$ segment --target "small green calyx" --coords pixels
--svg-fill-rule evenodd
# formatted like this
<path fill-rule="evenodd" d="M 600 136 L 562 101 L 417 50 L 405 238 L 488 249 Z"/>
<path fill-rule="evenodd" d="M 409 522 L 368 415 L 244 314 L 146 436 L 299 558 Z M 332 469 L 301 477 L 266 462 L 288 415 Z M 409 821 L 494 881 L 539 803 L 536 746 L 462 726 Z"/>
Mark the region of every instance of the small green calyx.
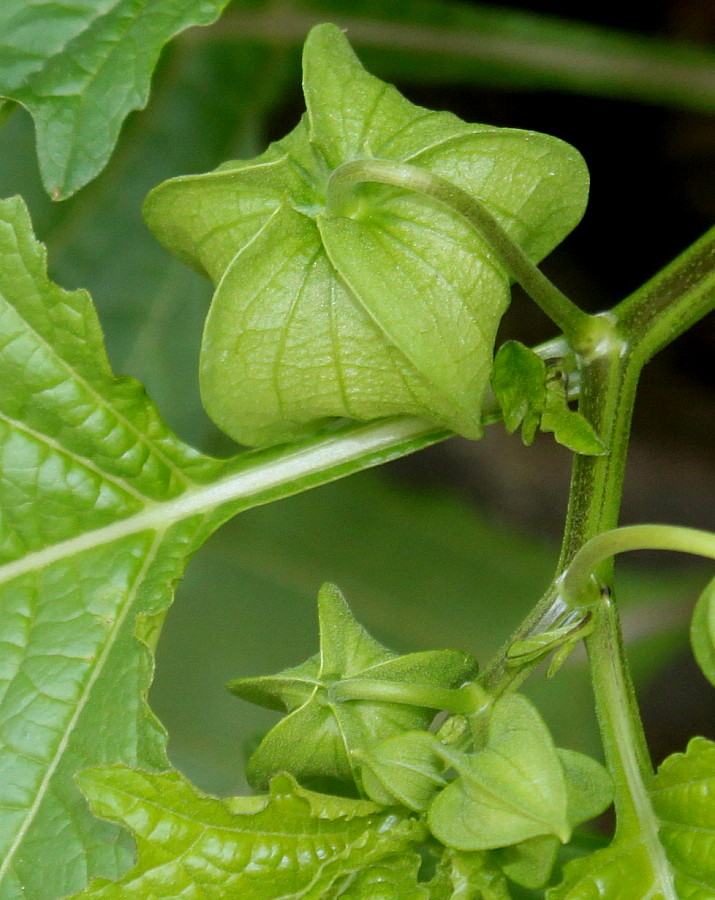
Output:
<path fill-rule="evenodd" d="M 553 835 L 563 842 L 569 839 L 571 827 L 567 816 L 568 794 L 564 770 L 548 729 L 534 708 L 522 695 L 510 695 L 495 704 L 490 718 L 487 740 L 484 748 L 470 755 L 441 746 L 438 753 L 458 772 L 458 778 L 440 793 L 429 807 L 428 824 L 435 837 L 447 846 L 466 851 L 484 850 L 511 845 L 541 835 Z"/>
<path fill-rule="evenodd" d="M 243 699 L 289 713 L 266 736 L 249 761 L 247 772 L 249 780 L 257 787 L 264 787 L 273 775 L 285 770 L 302 779 L 330 779 L 358 783 L 359 755 L 386 738 L 404 731 L 426 728 L 435 714 L 435 708 L 423 704 L 425 689 L 432 689 L 438 698 L 476 675 L 476 662 L 467 654 L 457 651 L 430 651 L 399 656 L 375 641 L 353 617 L 341 593 L 334 585 L 322 586 L 318 596 L 320 651 L 304 663 L 276 675 L 235 680 L 228 685 L 230 691 Z M 340 697 L 340 687 L 356 681 L 368 682 L 372 690 L 368 699 L 345 699 Z M 417 685 L 417 693 L 411 692 L 411 685 Z"/>
<path fill-rule="evenodd" d="M 339 27 L 320 24 L 308 34 L 303 59 L 306 114 L 296 128 L 255 160 L 227 162 L 212 173 L 175 178 L 152 191 L 145 204 L 145 218 L 161 242 L 174 254 L 214 280 L 216 290 L 204 331 L 200 367 L 201 392 L 209 416 L 233 438 L 249 446 L 274 444 L 311 434 L 338 418 L 366 421 L 397 415 L 414 415 L 473 438 L 482 436 L 481 403 L 488 384 L 497 327 L 508 303 L 510 278 L 504 263 L 459 213 L 422 192 L 414 172 L 438 179 L 477 199 L 532 262 L 539 262 L 577 223 L 585 207 L 588 179 L 582 157 L 563 142 L 542 134 L 465 123 L 448 112 L 432 112 L 411 104 L 393 88 L 364 71 Z M 364 167 L 381 160 L 405 172 L 400 184 L 366 183 Z"/>

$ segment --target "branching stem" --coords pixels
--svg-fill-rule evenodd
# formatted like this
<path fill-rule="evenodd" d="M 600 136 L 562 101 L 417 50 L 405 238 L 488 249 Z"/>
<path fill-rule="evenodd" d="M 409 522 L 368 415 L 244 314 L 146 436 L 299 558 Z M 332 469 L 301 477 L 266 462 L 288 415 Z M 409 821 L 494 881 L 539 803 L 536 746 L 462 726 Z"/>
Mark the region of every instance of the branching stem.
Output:
<path fill-rule="evenodd" d="M 714 536 L 685 529 L 645 526 L 617 529 L 630 427 L 636 388 L 642 368 L 652 355 L 715 308 L 715 228 L 710 231 L 661 272 L 610 312 L 611 337 L 602 343 L 602 351 L 583 361 L 579 409 L 594 426 L 610 450 L 607 455 L 598 457 L 575 456 L 566 526 L 558 572 L 568 572 L 566 589 L 559 578 L 484 673 L 483 682 L 488 691 L 498 694 L 510 689 L 527 675 L 533 664 L 528 662 L 516 675 L 507 668 L 509 645 L 553 628 L 568 609 L 578 608 L 582 590 L 593 574 L 601 585 L 611 586 L 613 575 L 612 556 L 622 550 L 659 547 L 713 556 Z M 658 890 L 668 900 L 676 896 L 669 867 L 658 834 L 658 823 L 648 791 L 652 767 L 624 650 L 623 638 L 611 590 L 607 590 L 597 605 L 594 628 L 586 640 L 591 665 L 594 694 L 606 759 L 615 783 L 615 801 L 619 831 L 631 828 L 643 836 Z"/>

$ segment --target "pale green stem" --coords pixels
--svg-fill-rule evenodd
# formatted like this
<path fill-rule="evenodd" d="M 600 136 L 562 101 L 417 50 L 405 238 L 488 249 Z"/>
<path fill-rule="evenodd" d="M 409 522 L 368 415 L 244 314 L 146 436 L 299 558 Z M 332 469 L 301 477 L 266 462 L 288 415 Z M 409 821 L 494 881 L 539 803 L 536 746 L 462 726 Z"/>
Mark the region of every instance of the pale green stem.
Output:
<path fill-rule="evenodd" d="M 431 685 L 392 682 L 366 678 L 353 678 L 342 680 L 331 685 L 329 689 L 329 698 L 337 702 L 354 701 L 359 700 L 398 703 L 461 714 L 470 715 L 480 710 L 485 704 L 487 695 L 479 686 L 471 682 L 455 689 L 443 688 Z"/>
<path fill-rule="evenodd" d="M 598 457 L 576 456 L 559 571 L 564 572 L 592 538 L 617 526 L 632 410 L 639 373 L 650 357 L 715 307 L 715 228 L 710 231 L 646 284 L 611 311 L 612 339 L 603 343 L 603 352 L 584 361 L 579 407 L 610 449 L 607 455 Z M 665 900 L 676 897 L 658 833 L 658 824 L 647 789 L 653 772 L 624 649 L 618 616 L 610 593 L 599 603 L 593 631 L 586 640 L 592 671 L 596 707 L 608 766 L 616 785 L 615 800 L 619 830 L 634 827 L 644 838 L 659 890 Z M 512 638 L 519 641 L 553 627 L 567 608 L 558 579 Z M 506 666 L 507 644 L 484 673 L 484 685 L 496 694 L 512 687 L 516 676 Z M 612 578 L 612 553 L 589 561 L 587 578 L 596 566 L 599 583 L 609 584 Z M 531 668 L 528 663 L 515 679 L 520 681 Z M 688 549 L 693 548 L 689 534 Z"/>
<path fill-rule="evenodd" d="M 609 591 L 605 591 L 595 609 L 596 627 L 586 640 L 599 711 L 599 722 L 610 773 L 613 779 L 617 817 L 617 834 L 636 834 L 644 846 L 654 877 L 651 896 L 669 900 L 677 900 L 671 868 L 659 836 L 660 822 L 653 808 L 648 788 L 653 772 L 642 732 L 639 713 L 625 655 L 616 606 Z"/>
<path fill-rule="evenodd" d="M 675 526 L 647 524 L 623 527 L 603 532 L 592 538 L 578 550 L 567 569 L 560 578 L 561 596 L 567 606 L 578 605 L 582 594 L 600 565 L 617 554 L 637 550 L 661 550 L 687 553 L 715 560 L 715 533 Z"/>
<path fill-rule="evenodd" d="M 378 159 L 366 159 L 347 162 L 337 167 L 328 180 L 328 213 L 340 216 L 354 198 L 356 186 L 361 183 L 382 183 L 431 197 L 463 217 L 477 232 L 512 278 L 521 285 L 524 289 L 561 330 L 577 352 L 588 353 L 598 344 L 601 334 L 599 318 L 586 314 L 553 284 L 532 262 L 518 244 L 514 241 L 482 202 L 446 179 L 418 167 L 403 163 Z"/>

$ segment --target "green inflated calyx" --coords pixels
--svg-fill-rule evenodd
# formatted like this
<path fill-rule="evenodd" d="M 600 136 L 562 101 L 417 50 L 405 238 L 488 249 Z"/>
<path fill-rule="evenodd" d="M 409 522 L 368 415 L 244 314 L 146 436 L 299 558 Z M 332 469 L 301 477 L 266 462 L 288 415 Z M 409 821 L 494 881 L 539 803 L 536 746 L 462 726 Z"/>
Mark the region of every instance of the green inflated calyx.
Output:
<path fill-rule="evenodd" d="M 480 408 L 489 377 L 496 330 L 509 298 L 508 268 L 461 215 L 441 202 L 411 188 L 357 181 L 328 203 L 328 184 L 333 172 L 353 160 L 385 160 L 444 178 L 477 199 L 532 262 L 540 260 L 576 225 L 586 204 L 587 174 L 581 157 L 565 143 L 542 134 L 467 124 L 447 112 L 432 112 L 411 104 L 392 87 L 365 72 L 339 28 L 323 24 L 313 29 L 306 42 L 303 65 L 307 112 L 295 130 L 255 160 L 228 162 L 211 173 L 174 179 L 158 187 L 148 197 L 144 211 L 150 227 L 172 252 L 213 279 L 217 287 L 204 332 L 200 369 L 202 397 L 208 412 L 219 426 L 242 444 L 263 445 L 299 438 L 338 418 L 369 420 L 395 415 L 417 415 L 470 437 L 481 435 Z"/>
<path fill-rule="evenodd" d="M 263 788 L 274 774 L 284 771 L 304 780 L 359 782 L 357 774 L 361 754 L 388 737 L 405 731 L 427 727 L 437 710 L 422 703 L 425 689 L 449 692 L 476 674 L 476 662 L 468 654 L 451 650 L 421 652 L 400 656 L 375 641 L 353 617 L 340 591 L 332 584 L 322 586 L 318 599 L 320 638 L 320 652 L 301 665 L 271 676 L 235 680 L 228 685 L 230 691 L 245 700 L 288 713 L 265 737 L 249 761 L 246 774 L 253 785 Z M 357 679 L 369 680 L 372 696 L 368 699 L 341 699 L 336 688 Z M 379 699 L 379 684 L 384 685 L 386 699 Z M 410 685 L 417 685 L 411 700 Z M 400 700 L 393 699 L 397 690 Z"/>
<path fill-rule="evenodd" d="M 474 851 L 503 847 L 543 835 L 553 835 L 563 842 L 569 840 L 568 795 L 564 770 L 547 727 L 533 706 L 522 695 L 510 695 L 496 703 L 490 718 L 487 740 L 483 749 L 471 755 L 443 747 L 439 751 L 458 773 L 458 778 L 439 794 L 429 808 L 428 824 L 435 837 L 446 845 L 459 850 Z"/>

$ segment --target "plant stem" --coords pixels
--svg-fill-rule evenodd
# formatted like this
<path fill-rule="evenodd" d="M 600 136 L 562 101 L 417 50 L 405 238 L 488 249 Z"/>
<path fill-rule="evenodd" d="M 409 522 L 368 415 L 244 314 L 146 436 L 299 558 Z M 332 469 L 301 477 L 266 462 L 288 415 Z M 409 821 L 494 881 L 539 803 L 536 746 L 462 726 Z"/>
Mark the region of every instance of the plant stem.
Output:
<path fill-rule="evenodd" d="M 562 595 L 567 605 L 576 604 L 581 592 L 593 573 L 601 563 L 619 553 L 637 550 L 661 550 L 682 552 L 715 559 L 715 533 L 682 527 L 663 525 L 635 525 L 602 532 L 590 540 L 578 550 L 569 566 L 561 577 Z"/>
<path fill-rule="evenodd" d="M 602 356 L 591 360 L 582 372 L 580 409 L 593 425 L 609 448 L 608 455 L 596 457 L 575 456 L 568 511 L 559 568 L 562 574 L 584 545 L 601 532 L 615 528 L 618 520 L 630 426 L 636 388 L 641 366 L 640 359 L 619 335 L 618 327 L 614 327 L 613 339 Z M 626 661 L 617 611 L 609 594 L 597 607 L 593 632 L 586 640 L 592 671 L 593 689 L 606 760 L 616 787 L 615 805 L 619 824 L 637 822 L 646 834 L 651 828 L 654 814 L 650 806 L 645 783 L 652 773 L 649 754 Z M 558 579 L 515 636 L 520 639 L 538 633 L 571 608 Z M 535 663 L 529 664 L 517 676 L 508 672 L 505 658 L 499 657 L 486 673 L 485 689 L 501 693 L 500 680 L 509 689 L 525 678 Z M 611 558 L 603 558 L 594 562 L 599 584 L 611 585 L 613 572 Z"/>
<path fill-rule="evenodd" d="M 588 353 L 598 344 L 601 330 L 598 318 L 585 313 L 555 286 L 532 262 L 518 244 L 514 241 L 482 202 L 446 179 L 413 165 L 378 159 L 367 159 L 347 162 L 337 167 L 329 177 L 327 211 L 337 216 L 348 206 L 358 184 L 366 182 L 382 183 L 429 196 L 463 217 L 477 232 L 507 271 L 524 289 L 561 330 L 577 352 Z"/>
<path fill-rule="evenodd" d="M 587 551 L 580 557 L 581 548 L 601 533 L 617 527 L 634 396 L 640 372 L 650 357 L 715 307 L 715 232 L 714 228 L 650 281 L 611 311 L 611 337 L 583 364 L 580 409 L 610 449 L 606 457 L 575 456 L 567 519 L 558 571 L 562 574 L 573 561 L 580 585 L 593 571 L 602 585 L 610 585 L 613 573 L 612 553 Z M 652 767 L 623 646 L 623 638 L 610 591 L 598 602 L 593 631 L 587 640 L 596 706 L 606 759 L 616 786 L 615 802 L 619 829 L 634 827 L 644 838 L 659 890 L 667 900 L 676 896 L 664 851 L 658 837 L 658 823 L 646 788 L 652 775 Z M 570 606 L 560 592 L 558 578 L 513 638 L 524 639 L 550 629 Z M 485 671 L 484 682 L 486 689 L 496 694 L 512 687 L 516 676 L 508 671 L 506 657 L 511 641 Z M 696 544 L 710 555 L 712 540 L 698 537 Z M 632 538 L 645 538 L 645 531 L 626 531 Z M 593 546 L 603 551 L 612 534 Z M 524 679 L 531 667 L 531 663 L 515 679 Z M 649 530 L 650 541 L 665 538 Z M 687 533 L 688 548 L 693 547 L 693 534 Z M 673 546 L 674 531 L 670 529 L 669 549 Z"/>
<path fill-rule="evenodd" d="M 674 888 L 671 867 L 659 838 L 660 822 L 652 806 L 648 786 L 653 774 L 649 755 L 640 723 L 639 713 L 625 655 L 617 611 L 610 592 L 605 590 L 596 609 L 596 628 L 586 640 L 596 695 L 602 738 L 611 775 L 613 779 L 617 817 L 617 834 L 636 834 L 645 847 L 653 872 L 653 895 L 668 900 L 677 900 L 678 896 Z"/>
<path fill-rule="evenodd" d="M 661 271 L 613 309 L 612 313 L 627 341 L 644 363 L 651 357 L 715 308 L 715 225 Z"/>
<path fill-rule="evenodd" d="M 575 456 L 565 531 L 557 573 L 563 573 L 581 546 L 601 531 L 617 527 L 633 401 L 640 371 L 653 354 L 676 338 L 686 329 L 715 309 L 715 228 L 712 228 L 643 286 L 616 306 L 602 321 L 612 323 L 611 334 L 605 336 L 598 352 L 586 360 L 581 379 L 580 410 L 596 429 L 609 450 L 608 455 L 597 457 Z M 555 582 L 482 674 L 483 684 L 498 693 L 528 676 L 529 666 L 518 675 L 505 664 L 510 643 L 553 629 L 568 609 Z M 612 567 L 607 560 L 597 573 L 604 584 L 610 578 Z"/>
<path fill-rule="evenodd" d="M 330 686 L 329 695 L 332 700 L 340 702 L 361 700 L 398 703 L 469 715 L 475 713 L 487 704 L 490 700 L 480 686 L 474 683 L 469 683 L 459 688 L 452 689 L 412 683 L 399 683 L 367 678 L 353 678 L 339 681 Z"/>
<path fill-rule="evenodd" d="M 602 342 L 601 354 L 585 362 L 581 375 L 581 399 L 579 408 L 593 426 L 609 450 L 602 456 L 575 455 L 574 460 L 566 522 L 557 574 L 561 574 L 582 545 L 601 531 L 616 527 L 619 514 L 631 418 L 640 366 L 619 334 L 617 327 L 613 324 L 611 338 Z M 558 627 L 569 610 L 556 579 L 544 596 L 506 644 L 486 668 L 481 679 L 487 690 L 498 694 L 512 689 L 525 679 L 538 660 L 518 671 L 509 662 L 509 650 L 512 644 Z M 610 580 L 611 569 L 607 563 L 598 570 L 604 584 Z"/>

